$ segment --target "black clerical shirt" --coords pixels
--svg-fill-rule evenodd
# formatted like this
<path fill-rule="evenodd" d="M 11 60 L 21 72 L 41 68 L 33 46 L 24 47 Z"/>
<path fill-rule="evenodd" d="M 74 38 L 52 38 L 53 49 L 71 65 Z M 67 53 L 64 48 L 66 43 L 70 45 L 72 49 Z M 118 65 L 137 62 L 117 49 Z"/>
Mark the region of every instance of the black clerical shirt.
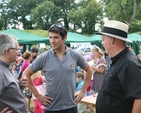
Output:
<path fill-rule="evenodd" d="M 134 99 L 136 99 L 141 98 L 141 63 L 137 57 L 138 56 L 134 55 L 132 51 L 131 51 L 127 48 L 124 49 L 124 50 L 110 60 L 112 60 L 112 63 L 110 69 L 105 78 L 103 82 L 103 84 L 99 93 L 98 96 L 96 104 L 96 113 L 131 113 L 133 105 Z"/>

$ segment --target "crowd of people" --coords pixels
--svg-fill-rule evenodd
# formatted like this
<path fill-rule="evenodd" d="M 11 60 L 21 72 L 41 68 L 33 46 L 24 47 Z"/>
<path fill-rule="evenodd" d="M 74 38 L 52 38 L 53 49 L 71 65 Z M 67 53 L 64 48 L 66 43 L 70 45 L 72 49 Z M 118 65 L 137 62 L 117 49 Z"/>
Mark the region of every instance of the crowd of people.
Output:
<path fill-rule="evenodd" d="M 72 49 L 67 47 L 65 44 L 67 37 L 67 31 L 65 27 L 60 24 L 54 24 L 48 29 L 49 34 L 51 49 L 44 53 L 38 56 L 38 48 L 32 48 L 31 51 L 27 51 L 21 56 L 19 56 L 19 46 L 18 42 L 15 37 L 8 35 L 4 34 L 0 34 L 0 113 L 31 113 L 30 105 L 31 97 L 33 98 L 34 102 L 34 113 L 83 113 L 87 109 L 87 105 L 79 103 L 84 96 L 90 95 L 98 93 L 96 104 L 96 113 L 141 113 L 141 98 L 140 94 L 141 90 L 141 67 L 140 54 L 138 57 L 126 46 L 126 42 L 131 42 L 127 37 L 128 29 L 128 25 L 122 22 L 113 20 L 108 20 L 104 25 L 103 30 L 98 34 L 102 35 L 102 44 L 105 50 L 105 52 L 101 50 L 98 46 L 94 45 L 91 53 L 92 59 L 87 60 L 79 53 Z M 45 82 L 45 86 L 43 85 Z"/>

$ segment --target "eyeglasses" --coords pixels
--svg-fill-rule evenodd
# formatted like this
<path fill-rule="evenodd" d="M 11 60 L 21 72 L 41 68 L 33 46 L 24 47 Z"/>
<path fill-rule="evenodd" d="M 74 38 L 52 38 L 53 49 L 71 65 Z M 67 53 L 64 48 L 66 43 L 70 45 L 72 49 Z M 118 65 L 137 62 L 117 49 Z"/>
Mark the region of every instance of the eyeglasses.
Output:
<path fill-rule="evenodd" d="M 21 49 L 19 48 L 8 48 L 11 49 L 18 51 Z"/>
<path fill-rule="evenodd" d="M 54 27 L 56 27 L 62 30 L 65 35 L 66 35 L 64 27 L 60 24 L 53 24 L 50 28 L 50 29 Z"/>

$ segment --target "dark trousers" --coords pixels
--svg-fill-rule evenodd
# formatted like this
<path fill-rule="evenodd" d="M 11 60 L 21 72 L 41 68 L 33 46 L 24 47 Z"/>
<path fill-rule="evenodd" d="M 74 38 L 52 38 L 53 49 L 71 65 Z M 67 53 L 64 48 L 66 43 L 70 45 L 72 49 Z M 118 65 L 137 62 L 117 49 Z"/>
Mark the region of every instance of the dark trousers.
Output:
<path fill-rule="evenodd" d="M 44 113 L 78 113 L 77 108 L 78 107 L 74 107 L 69 109 L 58 111 L 51 111 L 45 110 Z"/>

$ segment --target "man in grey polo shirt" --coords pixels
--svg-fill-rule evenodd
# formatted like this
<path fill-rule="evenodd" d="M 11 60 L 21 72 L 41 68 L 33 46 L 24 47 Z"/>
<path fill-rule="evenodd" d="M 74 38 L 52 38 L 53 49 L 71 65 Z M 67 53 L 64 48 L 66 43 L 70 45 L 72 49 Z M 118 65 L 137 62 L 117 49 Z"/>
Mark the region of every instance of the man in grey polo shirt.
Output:
<path fill-rule="evenodd" d="M 91 78 L 92 72 L 91 68 L 90 67 L 84 59 L 82 55 L 71 49 L 65 46 L 65 42 L 67 38 L 67 31 L 65 27 L 64 27 L 60 24 L 55 24 L 50 27 L 49 32 L 50 43 L 52 47 L 52 49 L 42 54 L 36 59 L 33 62 L 25 71 L 22 75 L 26 75 L 28 80 L 28 87 L 39 101 L 46 106 L 45 109 L 45 113 L 77 113 L 77 105 L 83 97 Z M 38 92 L 34 86 L 31 80 L 31 75 L 38 70 L 42 70 L 45 76 L 46 82 L 46 96 L 43 95 Z M 82 90 L 76 93 L 75 94 L 76 82 L 76 78 L 77 66 L 79 66 L 86 71 L 86 74 L 84 84 Z"/>
<path fill-rule="evenodd" d="M 12 36 L 11 36 L 4 34 L 0 34 L 0 109 L 1 113 L 26 113 L 26 102 L 24 96 L 22 92 L 22 87 L 20 86 L 26 86 L 27 84 L 27 79 L 23 77 L 20 81 L 17 81 L 17 80 L 9 68 L 9 66 L 11 63 L 16 61 L 16 57 L 19 53 L 19 46 L 17 40 Z"/>

